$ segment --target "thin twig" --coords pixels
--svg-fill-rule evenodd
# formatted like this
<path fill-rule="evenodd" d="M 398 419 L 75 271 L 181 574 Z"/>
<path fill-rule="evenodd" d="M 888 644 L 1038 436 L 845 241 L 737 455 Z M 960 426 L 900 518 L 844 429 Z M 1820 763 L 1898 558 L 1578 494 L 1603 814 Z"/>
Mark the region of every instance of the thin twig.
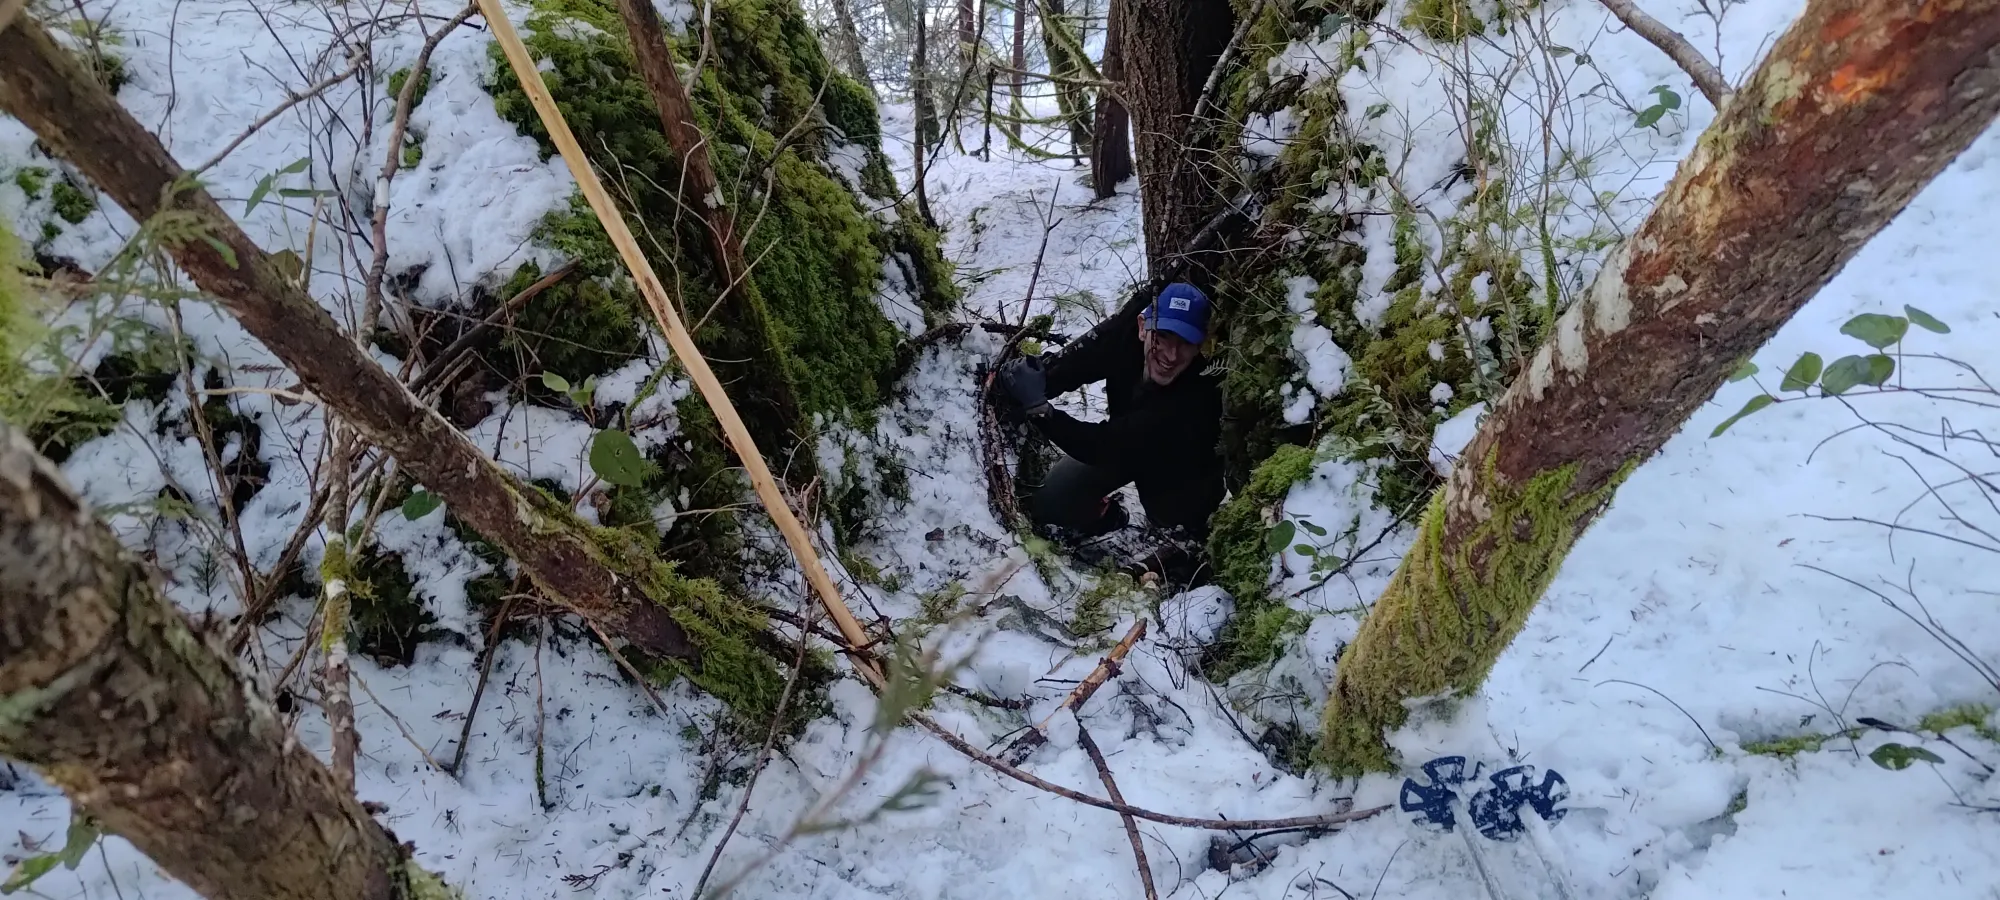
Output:
<path fill-rule="evenodd" d="M 1599 686 L 1610 683 L 1617 683 L 1643 688 L 1665 699 L 1691 721 L 1709 744 L 1713 750 L 1720 751 L 1719 746 L 1710 738 L 1705 729 L 1696 718 L 1671 698 L 1659 690 L 1643 684 L 1621 679 L 1608 679 L 1593 686 Z"/>
<path fill-rule="evenodd" d="M 689 897 L 700 898 L 724 850 L 746 814 L 759 776 L 767 764 L 776 741 L 783 728 L 785 714 L 804 664 L 810 642 L 802 635 L 798 645 L 798 652 L 775 710 L 767 736 L 753 764 L 745 784 L 740 802 L 729 824 L 713 850 Z M 811 618 L 811 596 L 809 591 L 802 602 L 801 617 Z"/>
<path fill-rule="evenodd" d="M 435 384 L 459 357 L 470 349 L 487 334 L 497 328 L 501 321 L 521 308 L 541 293 L 558 283 L 578 268 L 579 263 L 573 260 L 560 266 L 508 299 L 485 318 L 467 330 L 437 355 L 436 361 L 426 367 L 410 384 L 411 392 L 420 394 Z"/>
<path fill-rule="evenodd" d="M 1147 630 L 1146 620 L 1142 618 L 1136 621 L 1127 634 L 1065 698 L 1045 719 L 1026 731 L 1003 751 L 1002 758 L 1012 765 L 1021 765 L 1036 748 L 1046 743 L 1048 727 L 1063 710 L 1078 711 L 1109 679 L 1118 673 L 1125 658 Z"/>
<path fill-rule="evenodd" d="M 369 63 L 369 56 L 365 48 L 357 53 L 352 65 L 344 71 L 313 84 L 299 92 L 289 92 L 283 102 L 262 116 L 210 158 L 192 170 L 191 174 L 198 176 L 219 164 L 245 142 L 271 123 L 275 119 L 298 104 L 314 98 L 336 85 L 352 77 Z"/>
<path fill-rule="evenodd" d="M 1387 805 L 1356 811 L 1350 810 L 1337 813 L 1268 820 L 1222 820 L 1179 816 L 1157 812 L 1088 795 L 1047 781 L 987 754 L 925 716 L 913 713 L 909 719 L 929 731 L 947 744 L 975 761 L 1015 780 L 1079 803 L 1168 825 L 1217 831 L 1258 830 L 1311 826 L 1328 827 L 1366 819 L 1391 808 Z M 1351 800 L 1343 798 L 1340 802 L 1351 805 Z"/>
<path fill-rule="evenodd" d="M 358 673 L 352 673 L 351 677 L 376 706 L 387 715 L 400 733 L 420 754 L 427 763 L 435 770 L 449 774 L 450 770 L 432 756 L 430 752 L 419 743 L 404 723 L 375 695 Z"/>
<path fill-rule="evenodd" d="M 1145 895 L 1148 900 L 1157 900 L 1158 896 L 1135 818 L 1130 813 L 1120 813 L 1121 821 L 1132 847 Z M 1124 799 L 1116 784 L 1104 755 L 1088 731 L 1079 719 L 1079 743 L 1089 756 L 1112 802 L 1123 803 Z"/>
<path fill-rule="evenodd" d="M 462 768 L 479 704 L 489 680 L 497 649 L 499 634 L 514 604 L 515 596 L 511 594 L 504 603 L 489 630 L 481 664 L 480 675 L 465 718 L 451 768 L 444 770 L 456 777 L 462 777 Z"/>

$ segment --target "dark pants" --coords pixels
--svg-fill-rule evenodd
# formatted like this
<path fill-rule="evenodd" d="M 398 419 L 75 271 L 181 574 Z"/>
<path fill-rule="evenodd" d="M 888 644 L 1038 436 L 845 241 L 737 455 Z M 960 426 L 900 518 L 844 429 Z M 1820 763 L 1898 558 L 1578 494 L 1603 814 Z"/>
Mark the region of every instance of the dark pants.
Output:
<path fill-rule="evenodd" d="M 1029 514 L 1038 523 L 1063 529 L 1082 537 L 1094 537 L 1122 527 L 1127 520 L 1122 510 L 1108 516 L 1110 495 L 1134 479 L 1114 469 L 1089 465 L 1064 454 L 1048 471 L 1040 487 L 1030 497 Z"/>

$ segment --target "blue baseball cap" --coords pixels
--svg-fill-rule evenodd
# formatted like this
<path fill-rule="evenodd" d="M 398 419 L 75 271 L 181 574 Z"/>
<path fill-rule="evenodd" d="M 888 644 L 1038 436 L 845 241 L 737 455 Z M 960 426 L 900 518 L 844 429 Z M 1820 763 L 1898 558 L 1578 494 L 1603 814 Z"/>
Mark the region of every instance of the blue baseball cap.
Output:
<path fill-rule="evenodd" d="M 1143 317 L 1148 326 L 1169 331 L 1194 344 L 1202 344 L 1205 340 L 1211 312 L 1210 300 L 1198 289 L 1190 283 L 1176 282 L 1164 288 L 1153 303 L 1148 305 Z"/>

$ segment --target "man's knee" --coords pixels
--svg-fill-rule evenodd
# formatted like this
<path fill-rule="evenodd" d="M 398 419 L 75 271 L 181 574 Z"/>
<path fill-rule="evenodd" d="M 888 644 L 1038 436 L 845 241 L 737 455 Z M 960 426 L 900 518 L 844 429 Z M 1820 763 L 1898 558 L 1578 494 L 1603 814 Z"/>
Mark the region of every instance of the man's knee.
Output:
<path fill-rule="evenodd" d="M 1113 474 L 1065 457 L 1053 465 L 1041 484 L 1029 497 L 1028 514 L 1040 524 L 1080 530 L 1090 528 L 1101 523 L 1105 512 L 1105 499 L 1121 485 Z"/>

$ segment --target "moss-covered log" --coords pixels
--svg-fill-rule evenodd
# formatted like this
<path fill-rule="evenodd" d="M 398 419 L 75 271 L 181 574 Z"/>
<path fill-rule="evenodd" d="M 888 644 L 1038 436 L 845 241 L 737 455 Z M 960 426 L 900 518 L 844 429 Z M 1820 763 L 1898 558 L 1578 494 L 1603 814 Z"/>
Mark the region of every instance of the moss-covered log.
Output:
<path fill-rule="evenodd" d="M 165 599 L 148 568 L 84 507 L 53 464 L 37 454 L 21 432 L 0 422 L 0 671 L 0 755 L 31 764 L 68 794 L 77 808 L 201 894 L 219 900 L 438 900 L 452 896 L 439 880 L 411 862 L 410 853 L 292 736 L 248 678 Z"/>
<path fill-rule="evenodd" d="M 310 390 L 364 439 L 396 457 L 409 473 L 444 500 L 454 514 L 505 551 L 550 597 L 650 653 L 672 657 L 686 665 L 696 681 L 749 715 L 760 716 L 774 705 L 782 683 L 775 664 L 755 651 L 752 640 L 761 623 L 755 614 L 719 600 L 714 585 L 682 578 L 627 532 L 591 527 L 561 503 L 505 473 L 437 412 L 427 407 L 340 331 L 330 315 L 289 279 L 176 163 L 165 148 L 35 22 L 26 18 L 0 33 L 0 108 L 27 123 L 54 151 L 68 158 L 153 234 L 185 272 L 293 370 Z"/>
<path fill-rule="evenodd" d="M 1418 540 L 1339 665 L 1326 713 L 1320 759 L 1339 774 L 1386 768 L 1392 763 L 1383 734 L 1405 721 L 1406 700 L 1473 691 L 1520 628 L 1580 536 L 1609 503 L 1621 480 L 1660 448 L 1743 360 L 1760 347 L 2000 113 L 2000 0 L 1814 0 L 1701 139 L 1643 226 L 1608 260 L 1585 299 L 1567 310 L 1518 380 L 1498 402 L 1423 519 Z"/>

